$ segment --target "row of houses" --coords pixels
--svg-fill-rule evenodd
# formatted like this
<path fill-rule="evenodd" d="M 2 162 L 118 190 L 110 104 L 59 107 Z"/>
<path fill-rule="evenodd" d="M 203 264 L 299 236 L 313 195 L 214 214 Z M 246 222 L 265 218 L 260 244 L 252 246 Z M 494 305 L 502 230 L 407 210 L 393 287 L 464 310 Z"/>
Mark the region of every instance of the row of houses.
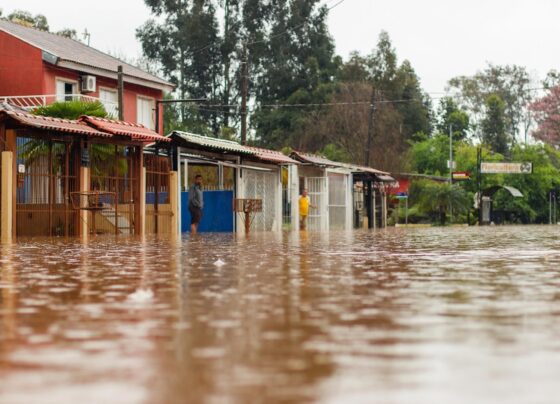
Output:
<path fill-rule="evenodd" d="M 395 181 L 389 174 L 372 168 L 335 162 L 322 157 L 295 151 L 288 156 L 276 151 L 242 145 L 236 142 L 176 131 L 163 136 L 141 125 L 120 121 L 84 116 L 74 120 L 37 116 L 5 104 L 0 104 L 1 198 L 1 230 L 4 238 L 35 236 L 72 236 L 104 233 L 121 234 L 180 233 L 189 231 L 188 190 L 196 174 L 203 175 L 205 182 L 204 193 L 205 209 L 200 231 L 217 232 L 245 232 L 243 212 L 235 212 L 235 200 L 259 200 L 262 207 L 252 218 L 251 231 L 278 231 L 282 229 L 298 229 L 299 213 L 298 201 L 303 189 L 307 189 L 314 209 L 310 211 L 308 230 L 343 230 L 358 227 L 385 226 L 387 190 Z"/>
<path fill-rule="evenodd" d="M 262 210 L 251 218 L 253 231 L 272 231 L 298 227 L 298 198 L 304 188 L 308 189 L 312 204 L 318 208 L 310 211 L 308 228 L 312 230 L 347 229 L 354 227 L 378 227 L 386 224 L 386 192 L 393 180 L 388 174 L 371 168 L 344 164 L 297 151 L 288 156 L 279 152 L 241 145 L 235 142 L 179 132 L 164 136 L 163 128 L 155 123 L 163 118 L 157 101 L 174 89 L 174 84 L 77 41 L 0 19 L 0 150 L 2 154 L 2 204 L 0 208 L 3 237 L 42 236 L 72 236 L 91 233 L 137 234 L 182 232 L 189 230 L 188 187 L 198 172 L 205 177 L 205 212 L 200 231 L 244 232 L 244 215 L 234 213 L 234 202 L 244 199 L 261 200 Z M 74 121 L 30 115 L 29 110 L 54 102 L 72 100 L 101 101 L 114 120 L 84 117 Z"/>

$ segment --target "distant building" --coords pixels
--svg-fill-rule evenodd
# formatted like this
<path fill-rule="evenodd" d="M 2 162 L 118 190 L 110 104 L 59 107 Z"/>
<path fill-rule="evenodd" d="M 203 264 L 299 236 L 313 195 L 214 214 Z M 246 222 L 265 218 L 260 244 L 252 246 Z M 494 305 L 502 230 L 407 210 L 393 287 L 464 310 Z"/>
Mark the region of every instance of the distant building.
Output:
<path fill-rule="evenodd" d="M 118 118 L 117 71 L 119 65 L 123 65 L 124 79 L 124 120 L 142 125 L 155 130 L 155 100 L 163 98 L 164 93 L 172 91 L 175 85 L 167 81 L 75 40 L 55 34 L 20 25 L 0 19 L 0 101 L 27 108 L 49 104 L 53 102 L 77 99 L 88 100 L 100 100 L 114 118 Z"/>

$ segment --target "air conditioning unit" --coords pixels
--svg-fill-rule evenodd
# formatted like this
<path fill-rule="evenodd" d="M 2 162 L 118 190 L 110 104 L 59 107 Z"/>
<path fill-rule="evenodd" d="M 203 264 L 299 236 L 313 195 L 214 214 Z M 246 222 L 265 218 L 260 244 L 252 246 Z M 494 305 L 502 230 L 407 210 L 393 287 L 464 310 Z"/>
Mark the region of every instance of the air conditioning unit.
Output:
<path fill-rule="evenodd" d="M 86 93 L 95 92 L 96 90 L 96 77 L 91 75 L 85 75 L 81 77 L 81 91 L 82 93 Z"/>

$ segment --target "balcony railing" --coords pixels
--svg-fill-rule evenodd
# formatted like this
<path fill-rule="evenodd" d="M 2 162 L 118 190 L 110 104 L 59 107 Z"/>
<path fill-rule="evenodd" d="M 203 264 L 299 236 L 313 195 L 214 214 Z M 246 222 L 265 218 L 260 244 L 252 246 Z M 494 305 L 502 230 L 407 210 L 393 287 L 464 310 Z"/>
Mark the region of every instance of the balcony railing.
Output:
<path fill-rule="evenodd" d="M 116 118 L 118 117 L 118 103 L 101 99 L 94 97 L 81 94 L 56 94 L 54 95 L 39 95 L 17 96 L 0 96 L 0 102 L 6 103 L 26 110 L 31 110 L 38 107 L 49 105 L 55 102 L 73 101 L 77 100 L 85 102 L 94 102 L 98 101 L 103 104 L 107 112 L 111 117 Z"/>

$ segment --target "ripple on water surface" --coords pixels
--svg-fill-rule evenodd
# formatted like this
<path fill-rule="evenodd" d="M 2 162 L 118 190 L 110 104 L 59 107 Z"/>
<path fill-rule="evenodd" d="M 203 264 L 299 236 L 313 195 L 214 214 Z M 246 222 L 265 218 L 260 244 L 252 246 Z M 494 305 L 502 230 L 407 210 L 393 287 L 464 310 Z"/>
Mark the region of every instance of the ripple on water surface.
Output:
<path fill-rule="evenodd" d="M 558 227 L 497 227 L 480 229 L 466 228 L 391 229 L 375 232 L 253 234 L 250 238 L 213 234 L 178 240 L 149 238 L 145 240 L 100 237 L 84 243 L 74 240 L 27 240 L 0 248 L 0 402 L 15 403 L 136 402 L 298 402 L 302 401 L 384 403 L 554 402 L 560 365 L 560 247 Z"/>

